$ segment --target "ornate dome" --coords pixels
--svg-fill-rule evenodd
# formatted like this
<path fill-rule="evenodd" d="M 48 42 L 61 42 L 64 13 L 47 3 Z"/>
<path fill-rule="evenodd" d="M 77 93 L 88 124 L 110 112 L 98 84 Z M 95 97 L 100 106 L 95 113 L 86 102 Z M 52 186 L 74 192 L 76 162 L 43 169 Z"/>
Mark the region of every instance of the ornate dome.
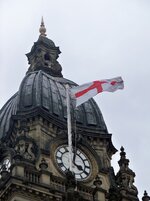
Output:
<path fill-rule="evenodd" d="M 0 139 L 6 135 L 11 124 L 11 119 L 16 115 L 21 115 L 21 114 L 25 115 L 31 113 L 37 109 L 40 109 L 51 118 L 56 120 L 63 124 L 66 124 L 66 90 L 65 85 L 68 84 L 72 87 L 77 85 L 73 82 L 61 77 L 54 77 L 48 74 L 41 70 L 35 71 L 27 74 L 24 78 L 20 86 L 19 90 L 3 107 L 0 112 Z M 73 105 L 73 101 L 72 99 L 71 109 L 72 115 L 75 114 L 76 122 L 78 126 L 86 128 L 87 127 L 97 129 L 103 133 L 107 133 L 106 126 L 99 108 L 94 100 L 91 99 L 75 109 Z"/>
<path fill-rule="evenodd" d="M 53 41 L 47 38 L 45 32 L 44 23 L 40 25 L 43 27 L 40 30 L 41 35 L 39 37 L 38 41 L 34 43 L 30 53 L 27 54 L 28 59 L 30 66 L 27 73 L 22 82 L 20 86 L 19 90 L 3 107 L 0 111 L 0 138 L 7 136 L 8 131 L 11 126 L 13 118 L 17 115 L 28 115 L 37 112 L 41 111 L 48 118 L 53 121 L 57 122 L 62 125 L 66 125 L 66 89 L 65 85 L 67 84 L 72 87 L 77 85 L 73 82 L 64 78 L 61 73 L 62 69 L 57 59 L 60 53 L 59 47 L 56 47 Z M 100 110 L 98 106 L 94 100 L 91 99 L 75 109 L 72 99 L 71 110 L 72 115 L 76 121 L 78 127 L 92 129 L 96 130 L 102 134 L 107 133 L 107 129 Z"/>

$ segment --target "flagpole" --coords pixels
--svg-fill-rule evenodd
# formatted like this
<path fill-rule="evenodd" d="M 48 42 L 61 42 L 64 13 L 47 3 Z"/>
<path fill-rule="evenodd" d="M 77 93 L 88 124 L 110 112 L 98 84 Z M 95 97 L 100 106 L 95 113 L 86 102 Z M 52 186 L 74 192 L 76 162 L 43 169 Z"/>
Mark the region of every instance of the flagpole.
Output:
<path fill-rule="evenodd" d="M 69 90 L 69 86 L 67 83 L 66 87 L 66 91 L 67 103 L 67 121 L 68 135 L 68 141 L 69 155 L 69 169 L 72 173 L 73 172 L 73 168 L 72 157 L 72 139 L 71 124 L 71 119 L 70 104 L 70 97 Z"/>

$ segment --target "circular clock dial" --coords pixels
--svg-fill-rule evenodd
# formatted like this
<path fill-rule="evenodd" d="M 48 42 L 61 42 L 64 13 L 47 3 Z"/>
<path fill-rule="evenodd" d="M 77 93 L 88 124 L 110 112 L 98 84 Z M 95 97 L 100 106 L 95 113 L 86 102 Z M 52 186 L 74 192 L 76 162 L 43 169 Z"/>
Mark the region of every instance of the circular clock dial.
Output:
<path fill-rule="evenodd" d="M 85 179 L 89 176 L 91 172 L 91 168 L 90 163 L 88 159 L 84 153 L 80 150 L 78 149 L 76 152 L 76 156 L 74 152 L 73 153 L 73 171 L 75 174 L 76 179 L 80 180 Z M 58 147 L 58 149 L 56 151 L 56 160 L 58 164 L 58 165 L 61 169 L 64 172 L 69 169 L 69 151 L 68 146 L 60 146 L 62 147 Z"/>

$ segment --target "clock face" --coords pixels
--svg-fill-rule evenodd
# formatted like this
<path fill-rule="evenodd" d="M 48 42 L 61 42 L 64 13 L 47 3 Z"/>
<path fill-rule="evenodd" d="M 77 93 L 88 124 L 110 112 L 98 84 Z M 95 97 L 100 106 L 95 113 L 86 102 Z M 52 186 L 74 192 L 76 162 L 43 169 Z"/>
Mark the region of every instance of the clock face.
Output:
<path fill-rule="evenodd" d="M 75 159 L 73 161 L 73 171 L 75 174 L 76 179 L 80 180 L 85 179 L 90 175 L 91 171 L 91 166 L 89 160 L 86 156 L 81 150 L 77 149 L 75 158 L 73 152 L 73 156 Z M 58 147 L 56 151 L 56 160 L 58 165 L 63 172 L 67 171 L 69 168 L 69 150 L 67 145 L 63 145 L 63 146 Z"/>

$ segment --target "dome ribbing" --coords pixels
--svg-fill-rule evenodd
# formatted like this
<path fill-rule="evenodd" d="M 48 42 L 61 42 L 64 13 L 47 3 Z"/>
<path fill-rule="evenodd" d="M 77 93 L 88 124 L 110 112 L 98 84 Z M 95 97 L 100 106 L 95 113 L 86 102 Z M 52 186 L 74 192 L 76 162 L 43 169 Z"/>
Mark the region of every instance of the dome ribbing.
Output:
<path fill-rule="evenodd" d="M 10 121 L 13 115 L 23 114 L 24 115 L 31 112 L 36 108 L 39 108 L 46 112 L 50 117 L 56 119 L 62 124 L 66 124 L 66 120 L 67 116 L 66 111 L 67 111 L 66 106 L 66 89 L 64 85 L 69 84 L 70 88 L 77 85 L 73 82 L 61 77 L 53 77 L 41 70 L 35 71 L 27 74 L 24 78 L 20 86 L 19 90 L 4 106 L 0 112 L 0 136 L 1 138 L 7 134 L 10 125 Z M 107 134 L 107 129 L 105 124 L 101 113 L 99 108 L 94 100 L 90 98 L 90 100 L 80 106 L 75 108 L 73 104 L 73 99 L 71 105 L 71 111 L 75 118 L 77 125 L 81 127 L 88 128 L 86 127 L 97 129 Z"/>

